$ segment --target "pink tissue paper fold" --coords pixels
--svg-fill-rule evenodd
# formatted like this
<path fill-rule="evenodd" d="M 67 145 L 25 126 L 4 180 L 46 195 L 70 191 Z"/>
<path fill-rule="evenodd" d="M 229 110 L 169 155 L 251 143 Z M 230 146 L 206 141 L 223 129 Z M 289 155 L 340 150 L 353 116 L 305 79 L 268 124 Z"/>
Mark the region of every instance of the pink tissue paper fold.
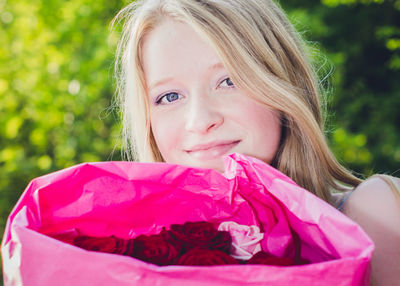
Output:
<path fill-rule="evenodd" d="M 371 240 L 359 226 L 333 207 L 297 185 L 289 178 L 274 168 L 256 159 L 239 154 L 232 154 L 225 158 L 226 171 L 222 174 L 212 170 L 162 163 L 114 162 L 85 163 L 36 178 L 31 181 L 9 216 L 1 246 L 3 266 L 4 285 L 167 285 L 182 285 L 186 286 L 203 285 L 336 285 L 370 285 L 370 261 L 374 246 Z M 310 263 L 305 265 L 287 266 L 251 265 L 192 266 L 157 266 L 130 257 L 114 254 L 87 251 L 56 239 L 57 236 L 75 236 L 77 232 L 93 236 L 115 236 L 123 238 L 133 238 L 140 234 L 159 233 L 164 226 L 189 221 L 208 221 L 218 223 L 232 221 L 244 225 L 257 225 L 264 234 L 261 249 L 279 257 L 292 257 L 297 254 Z"/>

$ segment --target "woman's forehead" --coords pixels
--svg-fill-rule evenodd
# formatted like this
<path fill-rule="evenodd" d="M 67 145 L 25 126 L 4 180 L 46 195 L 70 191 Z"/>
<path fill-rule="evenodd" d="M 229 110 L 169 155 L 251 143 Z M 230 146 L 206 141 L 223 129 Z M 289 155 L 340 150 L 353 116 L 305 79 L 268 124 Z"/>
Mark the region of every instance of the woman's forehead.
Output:
<path fill-rule="evenodd" d="M 146 77 L 149 81 L 149 87 L 153 84 L 152 79 L 157 77 L 157 82 L 161 76 L 181 74 L 195 73 L 200 69 L 214 70 L 219 69 L 223 69 L 224 67 L 214 47 L 192 28 L 187 24 L 170 20 L 172 21 L 165 21 L 150 32 L 144 40 L 142 48 L 142 55 L 143 65 Z"/>

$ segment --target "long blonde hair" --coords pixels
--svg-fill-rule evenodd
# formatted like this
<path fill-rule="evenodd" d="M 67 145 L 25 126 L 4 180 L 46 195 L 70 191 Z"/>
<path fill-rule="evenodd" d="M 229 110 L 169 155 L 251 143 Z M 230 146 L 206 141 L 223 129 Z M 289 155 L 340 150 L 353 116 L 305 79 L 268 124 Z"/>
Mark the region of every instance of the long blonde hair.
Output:
<path fill-rule="evenodd" d="M 213 45 L 235 84 L 249 93 L 254 99 L 279 112 L 282 119 L 282 134 L 281 143 L 272 165 L 290 177 L 301 186 L 332 204 L 330 190 L 344 190 L 344 185 L 357 186 L 361 181 L 339 164 L 329 149 L 323 131 L 323 120 L 321 112 L 320 92 L 315 73 L 304 52 L 304 43 L 278 5 L 270 0 L 138 0 L 124 8 L 117 16 L 117 20 L 125 19 L 122 37 L 117 50 L 116 75 L 123 125 L 124 148 L 129 159 L 135 159 L 141 161 L 163 161 L 151 131 L 148 102 L 141 58 L 142 41 L 145 35 L 166 18 L 171 18 L 188 24 Z"/>

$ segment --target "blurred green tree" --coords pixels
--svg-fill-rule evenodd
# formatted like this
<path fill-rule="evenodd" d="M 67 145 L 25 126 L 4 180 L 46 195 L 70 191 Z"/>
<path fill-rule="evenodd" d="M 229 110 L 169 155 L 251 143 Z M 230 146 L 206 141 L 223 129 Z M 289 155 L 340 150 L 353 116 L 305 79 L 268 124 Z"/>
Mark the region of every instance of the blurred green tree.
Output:
<path fill-rule="evenodd" d="M 351 169 L 366 176 L 376 172 L 391 174 L 399 176 L 400 166 L 400 24 L 400 0 L 323 0 L 319 3 L 302 0 L 286 0 L 280 2 L 288 11 L 293 22 L 305 35 L 312 50 L 323 51 L 315 53 L 313 57 L 322 77 L 329 76 L 323 83 L 328 92 L 328 102 L 327 133 L 331 147 L 341 162 Z"/>
<path fill-rule="evenodd" d="M 118 150 L 119 134 L 118 114 L 112 110 L 112 98 L 113 92 L 112 79 L 114 52 L 118 37 L 117 33 L 110 33 L 109 25 L 118 10 L 124 6 L 124 1 L 86 0 L 76 0 L 64 1 L 16 0 L 10 1 L 0 0 L 0 198 L 0 232 L 3 233 L 6 219 L 13 206 L 31 179 L 84 161 L 121 160 Z"/>

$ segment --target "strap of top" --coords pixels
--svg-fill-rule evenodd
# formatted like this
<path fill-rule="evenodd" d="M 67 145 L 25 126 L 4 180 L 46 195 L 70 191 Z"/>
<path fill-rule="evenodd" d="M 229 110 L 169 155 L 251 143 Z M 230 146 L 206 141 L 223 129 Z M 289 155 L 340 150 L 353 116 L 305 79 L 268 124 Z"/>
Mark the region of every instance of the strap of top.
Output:
<path fill-rule="evenodd" d="M 353 191 L 354 190 L 351 190 L 349 191 L 344 195 L 339 204 L 337 207 L 338 210 L 341 211 L 342 211 L 342 209 L 344 205 L 344 204 L 348 198 L 349 198 Z"/>

